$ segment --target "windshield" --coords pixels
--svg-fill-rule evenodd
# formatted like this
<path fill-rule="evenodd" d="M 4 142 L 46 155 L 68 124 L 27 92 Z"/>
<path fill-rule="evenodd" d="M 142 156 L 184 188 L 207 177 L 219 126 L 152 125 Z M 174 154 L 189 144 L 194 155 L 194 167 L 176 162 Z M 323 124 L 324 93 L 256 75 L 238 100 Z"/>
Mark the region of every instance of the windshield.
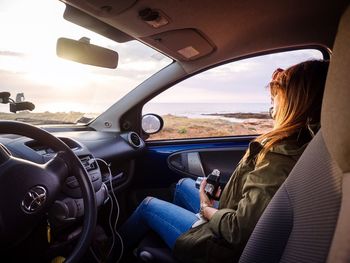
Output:
<path fill-rule="evenodd" d="M 57 0 L 38 0 L 34 1 L 12 0 L 0 1 L 0 33 L 1 37 L 0 46 L 0 71 L 1 85 L 0 92 L 10 92 L 13 101 L 30 101 L 35 105 L 35 109 L 31 111 L 27 110 L 10 113 L 8 104 L 0 104 L 1 119 L 19 120 L 39 124 L 53 124 L 66 123 L 87 122 L 98 115 L 143 81 L 173 61 L 138 41 L 132 41 L 121 44 L 108 39 L 67 21 L 63 17 L 65 5 Z M 56 42 L 59 37 L 65 37 L 78 40 L 82 37 L 87 37 L 91 39 L 91 43 L 112 49 L 119 53 L 118 69 L 106 69 L 80 64 L 56 57 Z"/>

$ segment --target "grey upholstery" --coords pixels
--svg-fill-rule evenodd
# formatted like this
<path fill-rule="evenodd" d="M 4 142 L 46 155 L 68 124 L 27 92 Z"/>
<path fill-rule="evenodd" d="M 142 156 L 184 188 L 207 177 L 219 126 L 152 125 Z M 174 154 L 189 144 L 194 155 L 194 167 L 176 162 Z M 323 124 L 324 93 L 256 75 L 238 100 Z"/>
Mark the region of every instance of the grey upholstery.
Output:
<path fill-rule="evenodd" d="M 349 222 L 350 206 L 350 137 L 348 132 L 350 128 L 350 76 L 349 72 L 350 64 L 349 48 L 350 44 L 350 7 L 341 20 L 328 73 L 321 117 L 321 130 L 311 142 L 283 185 L 276 194 L 260 219 L 249 240 L 239 262 L 325 262 L 328 257 L 328 262 L 350 262 L 350 226 Z"/>
<path fill-rule="evenodd" d="M 350 212 L 350 173 L 344 174 L 343 185 L 343 195 L 341 209 L 338 220 L 336 231 L 334 236 L 332 246 L 328 258 L 328 262 L 333 263 L 335 262 L 340 263 L 346 263 L 350 262 L 350 222 L 349 218 Z"/>
<path fill-rule="evenodd" d="M 323 129 L 324 138 L 328 149 L 332 156 L 344 173 L 346 172 L 350 172 L 350 139 L 349 133 L 350 127 L 350 111 L 349 107 L 350 93 L 350 76 L 349 72 L 350 66 L 350 7 L 348 7 L 341 19 L 336 40 L 334 46 L 332 58 L 330 65 L 326 83 L 326 86 L 322 108 L 322 114 L 321 125 Z"/>
<path fill-rule="evenodd" d="M 327 138 L 326 143 L 332 155 L 343 171 L 343 184 L 342 191 L 343 195 L 340 213 L 336 230 L 328 260 L 330 262 L 350 262 L 350 222 L 349 218 L 350 214 L 350 138 L 349 134 L 350 124 L 350 112 L 349 108 L 350 94 L 350 76 L 349 72 L 350 64 L 350 6 L 345 13 L 341 22 L 338 33 L 338 39 L 334 47 L 334 63 L 330 70 L 331 74 L 326 83 L 333 88 L 326 91 L 327 99 L 324 100 L 323 122 L 325 135 L 327 133 Z"/>
<path fill-rule="evenodd" d="M 332 239 L 337 220 L 341 197 L 341 185 L 342 173 L 335 163 L 332 161 L 323 141 L 322 132 L 319 132 L 311 142 L 283 185 L 278 191 L 260 219 L 239 261 L 242 262 L 325 262 L 327 258 L 328 252 Z"/>

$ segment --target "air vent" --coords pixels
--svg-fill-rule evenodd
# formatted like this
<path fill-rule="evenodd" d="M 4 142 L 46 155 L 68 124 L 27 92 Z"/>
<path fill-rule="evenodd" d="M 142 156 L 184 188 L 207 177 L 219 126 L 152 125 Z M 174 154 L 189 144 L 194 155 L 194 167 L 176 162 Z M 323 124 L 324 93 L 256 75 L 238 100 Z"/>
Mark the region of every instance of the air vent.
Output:
<path fill-rule="evenodd" d="M 81 162 L 87 171 L 90 171 L 96 169 L 96 164 L 95 160 L 92 156 L 86 155 L 88 156 L 79 156 L 79 158 Z"/>
<path fill-rule="evenodd" d="M 142 144 L 141 138 L 140 138 L 138 134 L 134 132 L 130 132 L 128 135 L 128 140 L 131 145 L 137 148 L 139 148 Z"/>

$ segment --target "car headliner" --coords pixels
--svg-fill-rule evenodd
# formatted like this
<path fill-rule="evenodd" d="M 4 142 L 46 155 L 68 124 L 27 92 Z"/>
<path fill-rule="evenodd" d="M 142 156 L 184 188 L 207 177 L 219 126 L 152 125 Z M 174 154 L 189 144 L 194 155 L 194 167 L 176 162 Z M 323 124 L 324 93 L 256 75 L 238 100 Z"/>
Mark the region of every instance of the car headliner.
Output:
<path fill-rule="evenodd" d="M 313 45 L 319 45 L 331 50 L 335 36 L 339 19 L 348 4 L 348 0 L 322 1 L 317 0 L 269 1 L 253 0 L 249 1 L 238 0 L 234 1 L 222 0 L 217 1 L 207 0 L 164 0 L 160 1 L 154 0 L 128 0 L 122 1 L 100 0 L 63 0 L 66 4 L 75 7 L 66 9 L 65 18 L 120 42 L 137 39 L 155 48 L 171 57 L 180 63 L 183 68 L 189 73 L 228 60 L 263 52 L 280 49 Z M 164 32 L 177 32 L 171 42 L 184 42 L 184 47 L 192 44 L 186 38 L 185 30 L 182 31 L 178 29 L 195 29 L 213 48 L 213 52 L 193 60 L 186 60 L 173 50 L 171 45 L 161 45 L 156 41 L 154 36 Z M 150 26 L 140 18 L 139 11 L 149 7 L 153 10 L 159 10 L 169 19 L 169 24 L 157 29 Z M 84 12 L 77 16 L 76 9 Z"/>

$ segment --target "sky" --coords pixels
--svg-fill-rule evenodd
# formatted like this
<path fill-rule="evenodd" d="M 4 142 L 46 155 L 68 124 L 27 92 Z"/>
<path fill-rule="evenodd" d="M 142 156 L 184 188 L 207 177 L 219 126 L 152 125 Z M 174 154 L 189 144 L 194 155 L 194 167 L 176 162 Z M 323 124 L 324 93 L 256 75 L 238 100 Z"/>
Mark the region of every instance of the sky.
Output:
<path fill-rule="evenodd" d="M 221 66 L 211 69 L 186 80 L 176 85 L 157 97 L 153 99 L 153 102 L 192 102 L 194 97 L 199 103 L 270 103 L 270 92 L 266 87 L 271 80 L 271 76 L 275 69 L 280 68 L 286 69 L 291 66 L 303 61 L 311 59 L 318 59 L 322 58 L 321 52 L 314 50 L 299 50 L 260 56 L 225 64 Z"/>
<path fill-rule="evenodd" d="M 14 99 L 17 93 L 24 92 L 26 99 L 35 103 L 36 107 L 35 112 L 49 111 L 53 112 L 74 111 L 100 113 L 135 87 L 150 76 L 171 62 L 170 58 L 159 59 L 156 51 L 136 41 L 119 44 L 82 28 L 63 19 L 64 4 L 56 0 L 38 0 L 34 1 L 12 0 L 0 0 L 0 75 L 1 91 L 9 91 Z M 207 103 L 250 102 L 265 102 L 269 100 L 269 94 L 265 88 L 274 69 L 278 67 L 287 67 L 301 61 L 319 56 L 319 53 L 301 51 L 292 53 L 261 57 L 257 59 L 250 59 L 225 65 L 208 71 L 190 79 L 184 81 L 155 98 L 152 102 L 203 102 Z M 119 51 L 119 64 L 117 69 L 104 69 L 75 63 L 58 58 L 55 53 L 57 38 L 64 37 L 79 39 L 84 36 L 89 37 L 93 43 Z M 8 111 L 8 105 L 0 105 L 0 111 Z"/>
<path fill-rule="evenodd" d="M 34 102 L 36 106 L 35 111 L 68 111 L 101 112 L 143 81 L 172 61 L 164 56 L 162 60 L 152 58 L 158 52 L 136 41 L 132 41 L 125 44 L 120 44 L 98 35 L 83 28 L 64 20 L 62 16 L 66 5 L 57 0 L 39 0 L 33 1 L 11 0 L 0 0 L 0 33 L 1 37 L 0 46 L 0 69 L 1 91 L 9 91 L 13 97 L 20 92 L 24 92 L 25 98 Z M 91 38 L 91 43 L 103 46 L 115 50 L 119 53 L 119 64 L 117 69 L 106 69 L 80 64 L 56 57 L 56 42 L 59 37 L 66 37 L 74 39 L 79 39 L 84 36 Z M 9 107 L 1 104 L 0 111 L 6 111 Z"/>

